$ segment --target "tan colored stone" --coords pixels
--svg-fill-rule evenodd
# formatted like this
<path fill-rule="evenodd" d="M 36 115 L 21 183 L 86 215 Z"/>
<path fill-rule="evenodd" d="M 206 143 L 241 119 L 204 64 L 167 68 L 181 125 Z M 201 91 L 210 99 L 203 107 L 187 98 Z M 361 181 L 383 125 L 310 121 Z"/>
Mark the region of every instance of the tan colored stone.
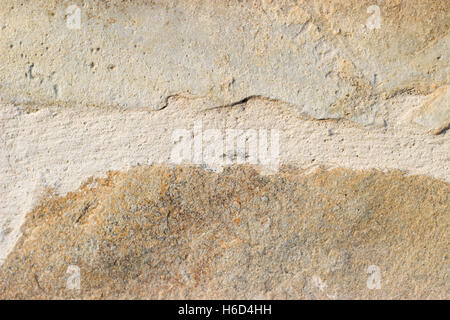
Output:
<path fill-rule="evenodd" d="M 448 274 L 449 184 L 449 135 L 450 13 L 447 0 L 264 0 L 207 1 L 203 0 L 70 0 L 3 0 L 0 9 L 0 298 L 287 298 L 372 299 L 449 298 Z M 156 163 L 173 163 L 172 151 L 189 144 L 197 123 L 221 135 L 229 129 L 274 130 L 280 133 L 270 168 L 259 159 L 260 167 L 232 167 L 220 172 L 222 163 L 204 161 L 212 143 L 205 133 L 204 148 L 189 155 L 182 164 L 200 164 L 200 168 L 150 166 Z M 255 154 L 240 146 L 236 153 L 218 148 L 228 164 Z M 81 270 L 81 291 L 69 289 L 67 281 Z M 186 133 L 184 141 L 173 139 L 176 129 Z M 36 200 L 48 186 L 53 188 L 40 201 Z M 73 25 L 79 12 L 79 26 Z"/>
<path fill-rule="evenodd" d="M 429 129 L 431 133 L 438 134 L 447 129 L 450 125 L 450 86 L 447 85 L 440 88 L 435 91 L 425 103 L 417 113 L 413 121 Z"/>
<path fill-rule="evenodd" d="M 422 176 L 405 176 L 401 172 L 357 171 L 338 169 L 307 174 L 297 170 L 285 168 L 278 175 L 262 176 L 249 167 L 232 167 L 219 174 L 193 168 L 140 167 L 126 172 L 110 172 L 107 178 L 87 181 L 80 190 L 61 197 L 49 194 L 34 211 L 28 214 L 23 236 L 0 269 L 0 298 L 125 298 L 275 298 L 376 299 L 449 298 L 448 259 L 450 185 Z M 73 265 L 81 269 L 81 291 L 67 289 L 68 267 Z M 367 274 L 379 269 L 381 289 L 368 289 L 375 274 Z"/>

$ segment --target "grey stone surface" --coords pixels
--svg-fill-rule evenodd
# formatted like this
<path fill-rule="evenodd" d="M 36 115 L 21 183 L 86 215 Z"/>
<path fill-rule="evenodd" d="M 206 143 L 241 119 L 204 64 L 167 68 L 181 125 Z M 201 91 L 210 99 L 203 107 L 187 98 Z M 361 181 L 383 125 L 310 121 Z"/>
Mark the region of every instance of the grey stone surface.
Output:
<path fill-rule="evenodd" d="M 369 10 L 374 1 L 336 1 L 329 3 L 318 1 L 135 1 L 131 3 L 119 1 L 95 1 L 83 2 L 41 1 L 25 3 L 15 0 L 5 0 L 0 13 L 0 97 L 7 102 L 30 104 L 30 109 L 51 105 L 81 105 L 156 110 L 166 107 L 168 98 L 177 95 L 198 99 L 207 108 L 232 104 L 254 96 L 260 96 L 289 103 L 302 115 L 319 119 L 330 118 L 346 118 L 365 125 L 376 111 L 373 106 L 377 100 L 403 92 L 430 93 L 439 85 L 448 83 L 448 58 L 449 46 L 447 1 L 422 1 L 384 2 L 379 4 L 380 28 L 373 27 L 374 12 Z M 70 4 L 79 6 L 80 28 L 73 28 L 75 11 L 67 11 Z"/>

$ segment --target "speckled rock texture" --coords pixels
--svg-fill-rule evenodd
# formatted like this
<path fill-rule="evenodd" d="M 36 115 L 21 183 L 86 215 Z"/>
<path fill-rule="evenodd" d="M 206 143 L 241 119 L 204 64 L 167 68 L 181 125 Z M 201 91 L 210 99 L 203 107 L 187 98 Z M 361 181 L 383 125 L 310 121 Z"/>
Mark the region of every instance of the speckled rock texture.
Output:
<path fill-rule="evenodd" d="M 385 299 L 450 299 L 448 275 L 450 152 L 450 0 L 441 0 L 72 0 L 2 0 L 0 8 L 0 298 L 98 299 L 169 298 Z"/>
<path fill-rule="evenodd" d="M 278 175 L 262 176 L 250 167 L 229 167 L 219 174 L 192 167 L 170 168 L 153 166 L 136 168 L 125 172 L 110 172 L 107 178 L 87 181 L 78 191 L 61 196 L 49 194 L 28 216 L 23 228 L 24 234 L 0 270 L 0 298 L 211 298 L 346 299 L 384 298 L 395 299 L 448 299 L 448 241 L 450 190 L 449 184 L 421 176 L 405 176 L 399 172 L 357 171 L 337 169 L 306 174 L 300 171 L 284 168 Z M 68 266 L 77 266 L 80 271 L 80 289 L 67 290 Z M 367 285 L 369 265 L 380 269 L 380 288 L 374 289 Z"/>

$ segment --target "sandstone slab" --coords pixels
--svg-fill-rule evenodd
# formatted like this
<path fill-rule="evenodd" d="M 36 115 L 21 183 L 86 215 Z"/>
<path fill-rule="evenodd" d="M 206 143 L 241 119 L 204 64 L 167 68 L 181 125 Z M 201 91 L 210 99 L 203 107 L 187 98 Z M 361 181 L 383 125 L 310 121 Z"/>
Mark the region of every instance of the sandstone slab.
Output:
<path fill-rule="evenodd" d="M 4 0 L 0 9 L 0 298 L 125 298 L 326 298 L 330 299 L 427 298 L 448 299 L 448 242 L 450 159 L 449 121 L 450 13 L 447 0 L 350 1 L 294 0 L 255 1 L 151 0 L 34 1 Z M 229 131 L 237 131 L 238 147 L 232 152 L 222 138 Z M 270 152 L 261 139 L 271 133 L 278 138 L 270 141 L 271 166 L 260 160 Z M 182 149 L 183 161 L 173 161 Z"/>
<path fill-rule="evenodd" d="M 405 176 L 399 172 L 357 171 L 342 170 L 320 171 L 308 175 L 286 168 L 279 175 L 261 176 L 250 167 L 231 167 L 219 174 L 192 167 L 174 168 L 153 166 L 136 168 L 126 172 L 110 172 L 107 178 L 87 181 L 80 190 L 61 197 L 49 193 L 28 216 L 23 228 L 24 234 L 0 270 L 0 298 L 51 298 L 122 298 L 188 298 L 251 299 L 256 298 L 387 299 L 448 299 L 448 243 L 450 188 L 449 184 L 421 176 Z M 80 277 L 72 283 L 74 272 Z"/>
<path fill-rule="evenodd" d="M 318 119 L 345 118 L 366 125 L 365 119 L 375 113 L 373 106 L 376 101 L 404 92 L 426 94 L 449 82 L 449 13 L 447 0 L 424 0 L 384 2 L 374 7 L 373 1 L 243 1 L 98 1 L 66 3 L 62 1 L 38 1 L 23 3 L 17 0 L 5 0 L 0 13 L 0 96 L 5 103 L 27 103 L 30 110 L 56 104 L 62 106 L 81 105 L 135 109 L 157 110 L 166 106 L 169 98 L 177 95 L 197 99 L 207 108 L 228 105 L 253 97 L 259 96 L 288 103 L 302 115 Z"/>

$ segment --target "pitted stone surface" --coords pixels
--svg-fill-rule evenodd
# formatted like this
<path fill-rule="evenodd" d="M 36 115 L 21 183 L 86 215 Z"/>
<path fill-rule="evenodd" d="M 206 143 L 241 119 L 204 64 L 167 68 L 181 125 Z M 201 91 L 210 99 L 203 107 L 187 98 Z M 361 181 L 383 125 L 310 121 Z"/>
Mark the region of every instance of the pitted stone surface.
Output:
<path fill-rule="evenodd" d="M 302 115 L 318 119 L 345 118 L 363 124 L 375 114 L 374 102 L 404 92 L 427 94 L 449 81 L 449 25 L 450 17 L 447 0 L 377 2 L 379 11 L 370 11 L 373 1 L 220 1 L 106 1 L 72 2 L 79 5 L 81 22 L 79 30 L 71 27 L 73 13 L 63 1 L 41 1 L 30 3 L 14 0 L 5 0 L 0 13 L 0 97 L 6 102 L 29 104 L 29 110 L 49 105 L 81 105 L 156 110 L 166 107 L 168 98 L 177 95 L 198 99 L 207 108 L 232 104 L 251 97 L 259 96 L 288 103 Z M 379 28 L 372 27 L 375 13 L 380 17 Z"/>

